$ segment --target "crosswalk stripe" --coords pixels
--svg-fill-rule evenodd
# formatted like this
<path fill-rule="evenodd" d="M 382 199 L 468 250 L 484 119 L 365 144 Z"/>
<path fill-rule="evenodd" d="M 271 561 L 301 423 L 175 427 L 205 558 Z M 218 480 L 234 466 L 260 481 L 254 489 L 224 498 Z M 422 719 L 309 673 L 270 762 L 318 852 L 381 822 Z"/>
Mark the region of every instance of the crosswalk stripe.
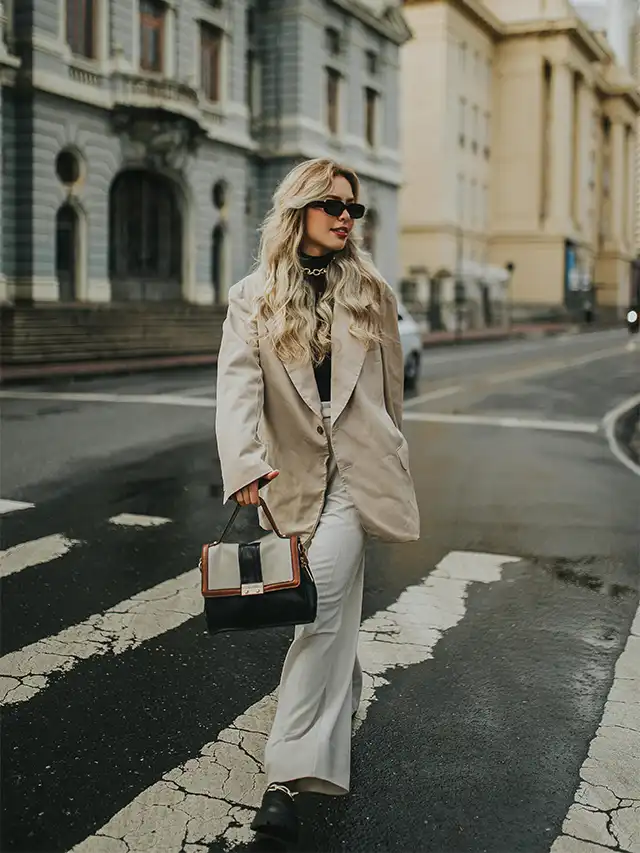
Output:
<path fill-rule="evenodd" d="M 624 649 L 616 665 L 613 683 L 606 701 L 602 720 L 580 771 L 581 781 L 562 827 L 562 832 L 551 847 L 551 853 L 588 853 L 593 849 L 639 850 L 640 832 L 640 607 Z"/>
<path fill-rule="evenodd" d="M 74 546 L 80 544 L 77 540 L 69 539 L 59 533 L 18 544 L 0 552 L 0 577 L 5 577 L 21 571 L 27 568 L 45 563 L 59 558 L 68 552 Z"/>
<path fill-rule="evenodd" d="M 227 845 L 239 844 L 250 839 L 249 824 L 261 798 L 265 782 L 262 766 L 262 755 L 275 708 L 276 692 L 265 696 L 240 716 L 212 742 L 205 745 L 197 757 L 164 774 L 160 780 L 135 798 L 99 830 L 73 848 L 74 853 L 140 853 L 154 849 L 168 853 L 205 847 L 221 837 Z M 465 614 L 467 590 L 471 583 L 492 583 L 500 580 L 504 563 L 519 561 L 517 557 L 451 551 L 422 583 L 406 589 L 394 604 L 366 620 L 362 625 L 359 652 L 364 678 L 363 699 L 357 716 L 359 725 L 363 721 L 379 687 L 388 683 L 385 674 L 397 667 L 406 667 L 432 658 L 433 649 L 446 632 L 458 624 Z"/>
<path fill-rule="evenodd" d="M 93 615 L 83 622 L 0 658 L 0 706 L 26 702 L 46 688 L 52 675 L 67 672 L 84 660 L 107 654 L 118 655 L 135 648 L 145 642 L 177 627 L 202 612 L 202 601 L 199 582 L 200 571 L 196 568 L 139 593 L 102 613 Z"/>
<path fill-rule="evenodd" d="M 6 514 L 27 509 L 33 508 L 35 504 L 31 503 L 0 498 L 0 515 Z"/>
<path fill-rule="evenodd" d="M 155 527 L 170 523 L 171 519 L 160 517 L 138 514 L 122 513 L 109 519 L 109 523 L 126 527 Z"/>

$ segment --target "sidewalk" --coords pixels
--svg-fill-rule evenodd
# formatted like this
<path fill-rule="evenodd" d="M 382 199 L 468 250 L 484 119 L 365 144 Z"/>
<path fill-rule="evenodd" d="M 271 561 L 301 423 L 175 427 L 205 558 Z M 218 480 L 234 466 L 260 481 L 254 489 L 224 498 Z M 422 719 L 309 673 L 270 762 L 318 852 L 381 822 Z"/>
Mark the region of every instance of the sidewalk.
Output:
<path fill-rule="evenodd" d="M 509 330 L 507 327 L 491 328 L 463 331 L 458 337 L 454 331 L 430 332 L 422 330 L 424 348 L 479 343 L 533 337 L 541 337 L 572 333 L 580 333 L 581 327 L 568 323 L 539 323 L 537 324 L 513 324 Z"/>
<path fill-rule="evenodd" d="M 0 367 L 0 384 L 24 381 L 36 381 L 53 379 L 135 373 L 167 369 L 175 369 L 183 367 L 212 366 L 217 363 L 217 354 L 186 355 L 129 359 L 100 360 L 51 364 L 6 365 Z M 433 333 L 423 332 L 423 347 L 428 348 L 468 345 L 478 343 L 533 337 L 542 337 L 570 333 L 581 333 L 582 329 L 571 324 L 537 324 L 513 325 L 510 331 L 505 328 L 465 331 L 457 338 L 455 332 L 448 331 Z M 589 330 L 597 331 L 593 326 Z"/>

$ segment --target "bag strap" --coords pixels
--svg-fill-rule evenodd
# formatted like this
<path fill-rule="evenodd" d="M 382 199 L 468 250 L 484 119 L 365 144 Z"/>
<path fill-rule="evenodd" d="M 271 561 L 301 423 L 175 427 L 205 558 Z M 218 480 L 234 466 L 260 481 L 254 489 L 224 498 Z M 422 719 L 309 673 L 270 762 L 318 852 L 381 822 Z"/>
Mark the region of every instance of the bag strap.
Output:
<path fill-rule="evenodd" d="M 281 533 L 272 515 L 265 502 L 262 498 L 259 498 L 260 505 L 262 508 L 274 531 L 279 538 L 284 539 L 290 538 Z M 220 537 L 213 543 L 214 545 L 221 544 L 230 530 L 241 508 L 241 504 L 237 504 Z"/>

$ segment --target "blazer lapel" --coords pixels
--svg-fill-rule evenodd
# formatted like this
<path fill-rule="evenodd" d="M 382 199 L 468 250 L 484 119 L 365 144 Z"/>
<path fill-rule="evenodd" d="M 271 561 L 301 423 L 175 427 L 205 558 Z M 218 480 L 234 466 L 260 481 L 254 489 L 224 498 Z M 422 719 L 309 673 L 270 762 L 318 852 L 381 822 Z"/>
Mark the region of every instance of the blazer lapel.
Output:
<path fill-rule="evenodd" d="M 331 390 L 331 418 L 332 424 L 336 422 L 349 400 L 359 377 L 367 352 L 365 345 L 354 337 L 349 331 L 350 317 L 345 309 L 335 304 L 332 328 L 332 367 Z"/>
<path fill-rule="evenodd" d="M 321 403 L 313 368 L 310 363 L 302 364 L 289 364 L 283 362 L 283 365 L 292 382 L 300 396 L 313 412 L 321 417 Z M 268 330 L 272 321 L 267 321 L 266 326 Z"/>

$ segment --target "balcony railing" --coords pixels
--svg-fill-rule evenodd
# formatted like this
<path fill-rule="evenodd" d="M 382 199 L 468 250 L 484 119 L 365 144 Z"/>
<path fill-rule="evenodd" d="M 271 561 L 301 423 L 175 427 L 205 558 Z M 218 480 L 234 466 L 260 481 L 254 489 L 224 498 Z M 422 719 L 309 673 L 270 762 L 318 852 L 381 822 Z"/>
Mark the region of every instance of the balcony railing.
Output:
<path fill-rule="evenodd" d="M 197 110 L 199 104 L 198 93 L 193 87 L 186 83 L 164 78 L 118 72 L 112 75 L 112 88 L 115 102 L 132 106 L 156 106 L 160 104 L 169 104 L 187 111 Z"/>

